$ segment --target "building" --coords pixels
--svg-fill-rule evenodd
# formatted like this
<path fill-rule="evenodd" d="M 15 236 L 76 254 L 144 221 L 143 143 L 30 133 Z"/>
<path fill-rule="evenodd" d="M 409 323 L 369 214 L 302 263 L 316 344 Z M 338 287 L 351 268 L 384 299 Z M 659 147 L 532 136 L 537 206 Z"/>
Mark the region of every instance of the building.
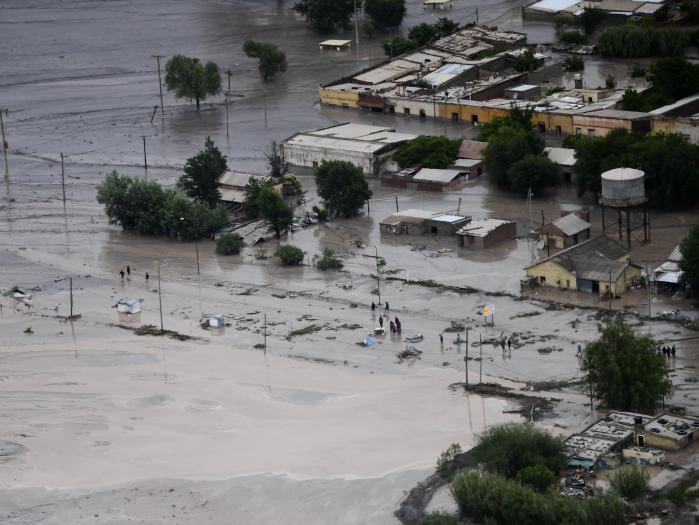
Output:
<path fill-rule="evenodd" d="M 462 140 L 459 149 L 457 156 L 460 159 L 464 159 L 483 160 L 483 151 L 488 143 L 483 141 L 469 140 Z"/>
<path fill-rule="evenodd" d="M 571 213 L 557 219 L 540 229 L 539 234 L 539 239 L 544 241 L 550 247 L 561 249 L 569 247 L 590 239 L 591 224 L 584 220 L 574 213 Z"/>
<path fill-rule="evenodd" d="M 640 447 L 650 447 L 665 450 L 677 450 L 683 448 L 692 442 L 699 438 L 699 420 L 692 418 L 675 416 L 673 415 L 663 414 L 642 425 L 638 424 L 635 428 L 634 439 L 634 443 Z"/>
<path fill-rule="evenodd" d="M 242 204 L 245 200 L 245 187 L 254 179 L 261 183 L 269 179 L 266 176 L 240 172 L 227 171 L 219 178 L 218 185 L 219 192 L 221 195 L 221 199 L 224 203 L 231 204 Z"/>
<path fill-rule="evenodd" d="M 141 303 L 140 299 L 130 297 L 126 297 L 121 299 L 117 302 L 117 309 L 119 313 L 135 314 L 141 312 L 140 303 Z"/>
<path fill-rule="evenodd" d="M 651 115 L 647 113 L 614 109 L 605 109 L 601 110 L 578 113 L 573 116 L 573 124 L 576 135 L 585 135 L 591 137 L 599 137 L 604 136 L 611 131 L 615 129 L 626 129 L 633 132 L 645 133 L 650 132 L 651 128 L 650 119 Z"/>
<path fill-rule="evenodd" d="M 433 212 L 425 210 L 415 209 L 410 209 L 400 212 L 396 212 L 380 222 L 380 231 L 382 234 L 403 235 L 424 235 L 453 236 L 464 225 L 468 223 L 471 219 L 470 217 L 440 212 Z"/>
<path fill-rule="evenodd" d="M 413 176 L 413 180 L 417 182 L 424 189 L 429 186 L 441 191 L 445 188 L 458 186 L 463 182 L 468 179 L 468 171 L 457 169 L 442 169 L 422 168 Z"/>
<path fill-rule="evenodd" d="M 516 239 L 516 222 L 502 219 L 492 218 L 480 218 L 471 221 L 456 232 L 459 239 L 459 245 L 463 247 L 483 249 L 491 247 L 503 241 Z"/>
<path fill-rule="evenodd" d="M 545 147 L 544 152 L 549 158 L 549 159 L 560 167 L 567 181 L 570 181 L 572 177 L 573 171 L 576 161 L 575 150 L 569 148 L 549 147 Z"/>
<path fill-rule="evenodd" d="M 658 292 L 663 291 L 671 293 L 683 287 L 682 280 L 683 273 L 680 269 L 679 264 L 683 258 L 678 244 L 665 262 L 654 270 L 654 276 Z"/>
<path fill-rule="evenodd" d="M 393 155 L 402 144 L 415 138 L 415 135 L 400 133 L 391 128 L 348 123 L 317 130 L 298 133 L 285 140 L 281 145 L 288 163 L 297 166 L 316 167 L 324 160 L 348 161 L 361 168 L 364 174 L 371 177 L 379 176 L 388 166 Z"/>
<path fill-rule="evenodd" d="M 482 161 L 477 159 L 461 158 L 457 158 L 453 163 L 452 167 L 466 174 L 464 180 L 470 180 L 474 178 L 482 175 L 483 171 L 482 165 Z"/>
<path fill-rule="evenodd" d="M 665 462 L 665 454 L 660 450 L 645 447 L 634 446 L 626 448 L 622 451 L 622 456 L 625 462 L 630 464 L 649 465 L 657 465 Z"/>
<path fill-rule="evenodd" d="M 338 51 L 346 51 L 350 49 L 352 40 L 334 39 L 326 40 L 319 43 L 319 48 L 323 51 L 328 49 Z"/>
<path fill-rule="evenodd" d="M 565 249 L 530 266 L 526 269 L 528 277 L 534 280 L 538 285 L 581 291 L 603 295 L 610 292 L 616 295 L 624 292 L 634 283 L 639 281 L 641 276 L 641 267 L 630 262 L 628 249 L 622 244 L 603 235 L 600 235 Z"/>
<path fill-rule="evenodd" d="M 538 85 L 526 84 L 522 84 L 520 85 L 511 87 L 505 89 L 505 97 L 515 100 L 533 100 L 538 99 L 541 95 L 541 89 Z"/>
<path fill-rule="evenodd" d="M 651 16 L 664 7 L 665 0 L 602 0 L 594 2 L 593 6 L 605 13 L 608 17 L 625 20 L 632 16 Z M 571 16 L 579 14 L 585 7 L 589 7 L 591 2 L 587 0 L 536 0 L 523 8 L 524 17 L 539 19 L 549 19 L 558 15 Z"/>

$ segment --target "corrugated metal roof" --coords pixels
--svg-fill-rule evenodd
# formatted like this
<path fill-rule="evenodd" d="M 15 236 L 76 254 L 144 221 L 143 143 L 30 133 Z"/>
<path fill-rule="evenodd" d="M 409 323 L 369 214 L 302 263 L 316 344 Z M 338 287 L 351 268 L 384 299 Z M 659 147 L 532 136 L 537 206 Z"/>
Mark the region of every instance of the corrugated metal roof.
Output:
<path fill-rule="evenodd" d="M 472 140 L 463 140 L 460 145 L 458 155 L 459 158 L 463 158 L 483 160 L 482 150 L 487 146 L 487 142 L 478 141 Z"/>
<path fill-rule="evenodd" d="M 444 169 L 440 169 L 422 168 L 413 178 L 413 180 L 417 180 L 444 183 L 448 183 L 462 175 L 464 172 L 460 170 Z"/>
<path fill-rule="evenodd" d="M 544 151 L 553 162 L 559 165 L 572 167 L 576 164 L 575 149 L 552 147 L 545 147 Z"/>
<path fill-rule="evenodd" d="M 566 235 L 571 236 L 591 228 L 591 224 L 582 219 L 573 212 L 558 219 L 554 220 L 552 224 Z"/>
<path fill-rule="evenodd" d="M 447 63 L 429 74 L 423 77 L 423 79 L 429 86 L 440 86 L 446 83 L 473 68 L 475 66 L 463 64 Z"/>
<path fill-rule="evenodd" d="M 252 178 L 257 178 L 262 179 L 266 178 L 265 176 L 248 173 L 228 171 L 226 171 L 218 180 L 219 185 L 237 187 L 242 188 L 246 186 Z"/>
<path fill-rule="evenodd" d="M 476 237 L 484 237 L 490 233 L 503 225 L 512 223 L 512 221 L 494 218 L 482 218 L 480 219 L 475 219 L 465 226 L 457 231 L 457 235 L 460 235 Z"/>

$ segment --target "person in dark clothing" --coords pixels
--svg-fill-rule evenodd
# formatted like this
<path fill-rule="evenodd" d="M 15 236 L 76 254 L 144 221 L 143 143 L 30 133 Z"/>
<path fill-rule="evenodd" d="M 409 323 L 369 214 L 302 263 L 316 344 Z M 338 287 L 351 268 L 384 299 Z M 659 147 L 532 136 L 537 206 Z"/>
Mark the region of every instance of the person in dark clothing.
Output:
<path fill-rule="evenodd" d="M 444 339 L 443 332 L 440 332 L 439 335 L 440 341 L 440 345 L 443 345 Z"/>
<path fill-rule="evenodd" d="M 673 345 L 670 350 L 671 356 L 674 358 L 676 355 L 676 349 L 675 345 Z"/>
<path fill-rule="evenodd" d="M 392 334 L 396 332 L 396 327 L 394 322 L 392 321 L 389 322 L 390 330 L 390 331 Z"/>
<path fill-rule="evenodd" d="M 397 333 L 400 333 L 402 327 L 400 321 L 396 315 L 395 320 L 395 324 Z"/>
<path fill-rule="evenodd" d="M 507 341 L 508 351 L 512 351 L 511 350 L 512 343 L 510 338 L 508 338 Z"/>
<path fill-rule="evenodd" d="M 385 304 L 385 312 L 388 313 L 389 311 L 389 304 L 387 301 Z"/>
<path fill-rule="evenodd" d="M 371 311 L 374 312 L 376 308 L 376 305 L 372 300 L 371 305 Z"/>
<path fill-rule="evenodd" d="M 131 270 L 130 265 L 127 265 L 126 273 L 129 278 L 131 274 Z"/>
<path fill-rule="evenodd" d="M 383 321 L 383 316 L 380 315 L 379 318 L 379 323 L 380 327 L 383 327 L 384 319 Z"/>
<path fill-rule="evenodd" d="M 503 353 L 505 350 L 506 342 L 504 336 L 501 340 L 501 346 Z"/>
<path fill-rule="evenodd" d="M 147 286 L 149 282 L 149 274 L 147 271 L 145 274 L 145 279 Z"/>
<path fill-rule="evenodd" d="M 119 273 L 121 277 L 122 282 L 124 279 L 125 273 L 123 269 L 121 269 L 121 271 Z"/>

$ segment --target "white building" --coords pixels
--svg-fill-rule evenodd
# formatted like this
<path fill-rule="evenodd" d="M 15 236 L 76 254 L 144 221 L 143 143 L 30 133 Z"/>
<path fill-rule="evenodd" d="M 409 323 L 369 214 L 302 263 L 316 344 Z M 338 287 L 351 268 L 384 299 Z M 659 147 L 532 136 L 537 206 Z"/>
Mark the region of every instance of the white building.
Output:
<path fill-rule="evenodd" d="M 378 176 L 384 171 L 392 156 L 402 144 L 417 137 L 411 134 L 398 133 L 391 128 L 348 123 L 318 130 L 298 133 L 285 140 L 282 145 L 287 162 L 292 165 L 308 167 L 315 167 L 325 160 L 349 161 L 362 169 L 366 176 Z"/>

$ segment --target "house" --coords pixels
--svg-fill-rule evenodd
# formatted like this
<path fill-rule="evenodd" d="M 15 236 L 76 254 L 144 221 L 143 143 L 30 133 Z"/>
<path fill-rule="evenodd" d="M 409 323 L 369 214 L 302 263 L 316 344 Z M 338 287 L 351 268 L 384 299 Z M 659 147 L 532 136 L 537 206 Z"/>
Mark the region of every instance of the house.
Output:
<path fill-rule="evenodd" d="M 489 248 L 505 240 L 516 238 L 516 222 L 507 220 L 494 218 L 479 218 L 471 221 L 455 233 L 459 238 L 459 245 L 463 247 L 476 248 Z"/>
<path fill-rule="evenodd" d="M 678 244 L 665 262 L 654 270 L 656 284 L 658 291 L 674 292 L 682 287 L 682 277 L 683 273 L 680 269 L 679 264 L 683 258 Z"/>
<path fill-rule="evenodd" d="M 135 314 L 141 312 L 140 305 L 140 299 L 133 298 L 129 297 L 121 298 L 117 303 L 117 308 L 118 312 L 123 313 Z"/>
<path fill-rule="evenodd" d="M 338 51 L 345 51 L 350 49 L 352 40 L 336 39 L 329 39 L 331 40 L 326 40 L 319 43 L 319 47 L 321 51 L 328 49 Z"/>
<path fill-rule="evenodd" d="M 636 425 L 634 433 L 634 443 L 640 447 L 649 447 L 667 450 L 677 450 L 683 448 L 692 442 L 699 438 L 699 419 L 663 414 L 642 425 Z"/>
<path fill-rule="evenodd" d="M 476 177 L 481 176 L 483 171 L 482 166 L 482 160 L 477 159 L 461 158 L 457 158 L 453 163 L 452 167 L 466 173 L 465 180 L 470 180 Z"/>
<path fill-rule="evenodd" d="M 622 452 L 622 456 L 625 462 L 630 464 L 649 465 L 657 465 L 663 463 L 665 460 L 665 453 L 657 449 L 635 446 L 625 448 Z"/>
<path fill-rule="evenodd" d="M 543 241 L 549 246 L 558 249 L 566 248 L 577 244 L 580 242 L 590 239 L 591 224 L 583 220 L 576 213 L 571 213 L 557 219 L 540 229 L 539 234 L 539 239 Z"/>
<path fill-rule="evenodd" d="M 415 209 L 409 209 L 404 211 L 395 213 L 380 222 L 380 233 L 399 235 L 427 235 L 454 236 L 459 229 L 470 221 L 470 217 L 447 213 L 433 212 L 425 210 Z"/>
<path fill-rule="evenodd" d="M 415 135 L 395 132 L 392 128 L 350 123 L 347 123 L 317 130 L 297 133 L 287 139 L 281 144 L 287 162 L 292 165 L 306 167 L 316 167 L 324 160 L 348 161 L 361 168 L 365 176 L 376 177 L 391 166 L 391 159 L 401 145 L 410 140 L 415 139 Z"/>
<path fill-rule="evenodd" d="M 471 140 L 462 140 L 459 149 L 457 156 L 460 159 L 468 159 L 483 160 L 483 149 L 487 146 L 487 142 Z"/>
<path fill-rule="evenodd" d="M 422 168 L 412 178 L 417 184 L 417 189 L 421 190 L 442 191 L 446 188 L 459 186 L 462 182 L 468 179 L 468 172 L 458 169 L 442 169 Z"/>
<path fill-rule="evenodd" d="M 641 277 L 641 267 L 629 262 L 629 252 L 624 245 L 602 234 L 568 248 L 530 266 L 526 269 L 528 277 L 532 278 L 540 285 L 581 291 L 603 295 L 611 292 L 616 295 L 626 290 Z"/>
<path fill-rule="evenodd" d="M 559 166 L 567 181 L 570 181 L 572 177 L 574 167 L 576 163 L 575 150 L 569 148 L 545 147 L 544 152 L 549 158 L 553 162 Z"/>
<path fill-rule="evenodd" d="M 256 179 L 261 183 L 269 179 L 266 176 L 240 172 L 227 171 L 218 179 L 218 188 L 221 195 L 221 199 L 224 203 L 231 204 L 242 204 L 245 200 L 245 188 L 251 180 Z"/>

